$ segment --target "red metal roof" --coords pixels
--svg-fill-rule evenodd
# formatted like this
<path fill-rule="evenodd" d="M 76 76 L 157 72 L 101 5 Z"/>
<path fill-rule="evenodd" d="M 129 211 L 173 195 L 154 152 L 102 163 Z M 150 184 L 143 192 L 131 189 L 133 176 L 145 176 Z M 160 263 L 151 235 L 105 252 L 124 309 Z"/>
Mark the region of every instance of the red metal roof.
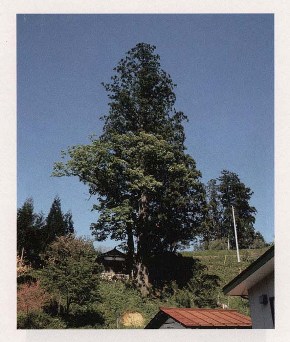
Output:
<path fill-rule="evenodd" d="M 243 315 L 239 313 L 235 310 L 221 309 L 210 309 L 188 308 L 167 308 L 163 307 L 159 309 L 169 316 L 186 327 L 199 328 L 197 327 L 210 328 L 225 328 L 229 327 L 235 328 L 248 327 L 248 328 L 252 326 L 251 318 L 247 316 Z"/>

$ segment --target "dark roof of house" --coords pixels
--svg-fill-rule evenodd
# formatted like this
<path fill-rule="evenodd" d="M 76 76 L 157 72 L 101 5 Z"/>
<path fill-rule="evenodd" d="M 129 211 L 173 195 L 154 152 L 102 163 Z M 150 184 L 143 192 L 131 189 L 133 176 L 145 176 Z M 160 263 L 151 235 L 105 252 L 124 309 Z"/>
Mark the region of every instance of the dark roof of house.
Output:
<path fill-rule="evenodd" d="M 126 254 L 123 253 L 116 249 L 116 246 L 115 248 L 100 255 L 99 254 L 99 258 L 108 257 L 108 256 L 113 257 L 124 257 L 125 259 L 126 255 Z"/>
<path fill-rule="evenodd" d="M 226 285 L 223 288 L 224 294 L 235 295 L 248 295 L 248 289 L 274 271 L 274 246 L 272 246 L 262 255 Z"/>
<path fill-rule="evenodd" d="M 165 308 L 161 307 L 158 313 L 148 324 L 145 328 L 150 329 L 158 328 L 165 322 L 164 315 L 173 319 L 182 325 L 186 328 L 251 328 L 252 324 L 250 317 L 240 314 L 236 310 L 216 309 L 185 308 Z"/>

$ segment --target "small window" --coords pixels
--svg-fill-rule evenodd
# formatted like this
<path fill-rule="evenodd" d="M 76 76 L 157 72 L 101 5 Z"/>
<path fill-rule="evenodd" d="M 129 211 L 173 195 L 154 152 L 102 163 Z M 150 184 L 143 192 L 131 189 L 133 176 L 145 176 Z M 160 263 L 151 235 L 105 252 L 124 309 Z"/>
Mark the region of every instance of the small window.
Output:
<path fill-rule="evenodd" d="M 275 297 L 270 297 L 269 299 L 271 311 L 272 321 L 273 321 L 273 325 L 275 328 L 275 314 L 274 303 Z"/>

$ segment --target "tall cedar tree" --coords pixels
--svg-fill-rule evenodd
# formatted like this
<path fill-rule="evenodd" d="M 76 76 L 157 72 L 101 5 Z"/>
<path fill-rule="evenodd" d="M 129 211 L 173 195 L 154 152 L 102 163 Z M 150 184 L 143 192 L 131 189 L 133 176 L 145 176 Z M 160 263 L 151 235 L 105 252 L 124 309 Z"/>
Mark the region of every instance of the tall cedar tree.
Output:
<path fill-rule="evenodd" d="M 175 96 L 173 91 L 174 85 L 169 75 L 160 68 L 159 56 L 154 54 L 155 47 L 142 43 L 128 52 L 125 58 L 121 60 L 115 69 L 116 73 L 112 78 L 112 83 L 104 85 L 111 101 L 109 114 L 105 118 L 104 132 L 100 139 L 93 139 L 90 145 L 73 146 L 63 153 L 64 162 L 54 163 L 54 176 L 78 176 L 81 182 L 88 185 L 90 194 L 98 196 L 98 204 L 93 207 L 100 212 L 99 221 L 91 226 L 93 233 L 100 242 L 108 238 L 125 242 L 127 251 L 135 271 L 135 279 L 144 295 L 148 294 L 149 285 L 147 262 L 150 257 L 163 251 L 175 251 L 180 247 L 188 244 L 196 235 L 203 217 L 203 208 L 205 197 L 203 187 L 200 181 L 201 174 L 196 168 L 195 162 L 185 151 L 182 121 L 186 118 L 184 114 L 174 110 Z"/>

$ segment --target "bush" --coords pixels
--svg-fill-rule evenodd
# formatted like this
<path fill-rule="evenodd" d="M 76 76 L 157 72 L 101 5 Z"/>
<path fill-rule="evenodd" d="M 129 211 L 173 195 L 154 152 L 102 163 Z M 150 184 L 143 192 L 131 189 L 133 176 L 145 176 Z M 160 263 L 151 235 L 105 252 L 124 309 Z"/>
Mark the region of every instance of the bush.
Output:
<path fill-rule="evenodd" d="M 105 320 L 105 328 L 117 328 L 117 322 L 126 311 L 136 312 L 144 307 L 144 301 L 141 297 L 138 291 L 132 287 L 120 281 L 113 282 L 107 281 L 101 281 L 100 286 L 100 293 L 102 298 L 102 302 L 99 307 Z"/>
<path fill-rule="evenodd" d="M 259 238 L 255 238 L 253 241 L 253 242 L 250 248 L 255 249 L 260 249 L 266 247 L 267 245 L 264 240 Z"/>
<path fill-rule="evenodd" d="M 17 315 L 17 328 L 20 329 L 62 329 L 66 328 L 66 324 L 62 320 L 58 318 L 54 318 L 43 312 L 31 312 L 27 314 L 26 314 L 22 312 Z"/>
<path fill-rule="evenodd" d="M 68 328 L 102 328 L 104 324 L 104 320 L 103 316 L 99 313 L 98 305 L 94 304 L 84 305 L 80 306 L 76 304 L 73 304 L 71 310 L 70 314 L 63 317 L 66 322 Z"/>
<path fill-rule="evenodd" d="M 178 289 L 175 295 L 175 300 L 179 307 L 189 308 L 192 307 L 192 299 L 190 294 L 188 290 L 184 290 Z"/>
<path fill-rule="evenodd" d="M 58 237 L 48 248 L 44 256 L 45 263 L 45 267 L 42 272 L 42 282 L 48 292 L 55 295 L 58 299 L 59 304 L 66 315 L 69 315 L 71 307 L 73 304 L 86 306 L 99 300 L 98 289 L 99 275 L 101 268 L 96 261 L 97 254 L 94 249 L 92 241 L 82 238 L 77 238 L 72 235 Z"/>
<path fill-rule="evenodd" d="M 31 311 L 40 311 L 49 300 L 50 296 L 45 290 L 41 288 L 39 280 L 35 282 L 25 283 L 18 286 L 17 293 L 17 311 L 20 312 L 24 312 L 28 313 Z"/>
<path fill-rule="evenodd" d="M 227 241 L 224 239 L 218 239 L 216 240 L 210 241 L 208 244 L 208 249 L 211 250 L 226 250 L 227 248 Z"/>

